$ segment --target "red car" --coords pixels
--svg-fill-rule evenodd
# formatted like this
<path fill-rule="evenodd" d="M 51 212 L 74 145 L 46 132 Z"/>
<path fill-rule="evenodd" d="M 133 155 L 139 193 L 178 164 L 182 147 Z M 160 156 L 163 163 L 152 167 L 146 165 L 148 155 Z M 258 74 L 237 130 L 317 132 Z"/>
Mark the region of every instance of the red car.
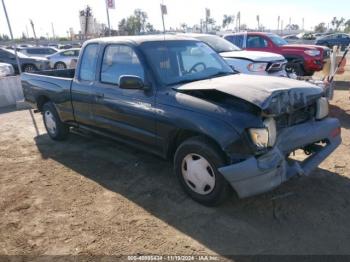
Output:
<path fill-rule="evenodd" d="M 305 75 L 311 75 L 316 71 L 322 70 L 326 59 L 328 59 L 330 55 L 330 49 L 327 47 L 314 45 L 298 44 L 289 44 L 286 40 L 275 34 L 258 32 L 242 32 L 238 33 L 225 35 L 224 38 L 243 49 L 257 51 L 262 51 L 271 52 L 283 55 L 287 59 L 288 63 L 286 67 L 286 71 L 293 72 L 300 76 Z"/>

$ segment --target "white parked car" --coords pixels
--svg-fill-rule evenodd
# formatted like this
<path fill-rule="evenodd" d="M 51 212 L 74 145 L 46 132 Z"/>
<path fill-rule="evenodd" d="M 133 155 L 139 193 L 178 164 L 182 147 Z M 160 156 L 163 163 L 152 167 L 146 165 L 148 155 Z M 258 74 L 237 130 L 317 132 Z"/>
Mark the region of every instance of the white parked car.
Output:
<path fill-rule="evenodd" d="M 281 76 L 286 77 L 287 75 L 285 68 L 287 61 L 283 56 L 278 54 L 266 52 L 253 51 L 249 51 L 243 50 L 236 46 L 230 42 L 220 37 L 215 35 L 203 34 L 182 34 L 185 36 L 195 38 L 207 44 L 211 47 L 225 59 L 232 68 L 241 73 L 248 74 L 260 75 L 277 76 Z"/>
<path fill-rule="evenodd" d="M 21 47 L 23 48 L 18 48 L 18 51 L 25 55 L 29 57 L 46 57 L 46 56 L 54 54 L 58 52 L 58 50 L 52 47 Z"/>
<path fill-rule="evenodd" d="M 4 63 L 0 63 L 0 77 L 10 76 L 15 74 L 13 66 L 10 64 Z"/>
<path fill-rule="evenodd" d="M 71 49 L 60 51 L 52 55 L 46 57 L 50 61 L 50 64 L 51 68 L 58 69 L 62 69 L 71 68 L 72 62 L 72 60 L 77 60 L 79 56 L 80 48 L 71 48 Z"/>

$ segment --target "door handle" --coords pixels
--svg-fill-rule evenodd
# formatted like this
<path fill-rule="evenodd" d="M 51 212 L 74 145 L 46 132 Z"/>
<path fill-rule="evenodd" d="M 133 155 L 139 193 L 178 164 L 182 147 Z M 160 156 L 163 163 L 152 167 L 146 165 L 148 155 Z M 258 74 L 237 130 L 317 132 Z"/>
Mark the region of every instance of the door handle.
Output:
<path fill-rule="evenodd" d="M 99 99 L 105 98 L 104 97 L 104 93 L 96 93 L 96 97 Z"/>

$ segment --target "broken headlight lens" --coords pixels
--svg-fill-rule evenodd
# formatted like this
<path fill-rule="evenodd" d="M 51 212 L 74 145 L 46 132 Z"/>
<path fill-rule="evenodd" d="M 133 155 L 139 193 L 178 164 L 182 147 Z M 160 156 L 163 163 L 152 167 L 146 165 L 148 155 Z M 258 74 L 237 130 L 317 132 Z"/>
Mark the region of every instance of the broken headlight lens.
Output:
<path fill-rule="evenodd" d="M 266 70 L 268 64 L 266 63 L 249 63 L 247 67 L 249 71 L 254 72 L 262 72 Z"/>
<path fill-rule="evenodd" d="M 328 116 L 329 111 L 329 107 L 327 99 L 325 97 L 321 97 L 321 98 L 317 100 L 316 107 L 316 119 L 322 119 Z"/>
<path fill-rule="evenodd" d="M 275 120 L 272 118 L 266 118 L 263 123 L 264 123 L 265 128 L 253 128 L 249 129 L 249 133 L 251 138 L 253 142 L 257 147 L 259 149 L 263 149 L 269 147 L 273 147 L 276 141 L 277 133 Z"/>
<path fill-rule="evenodd" d="M 267 147 L 268 146 L 269 134 L 268 129 L 266 128 L 253 128 L 249 129 L 250 136 L 253 142 L 257 147 L 259 149 L 263 149 Z"/>

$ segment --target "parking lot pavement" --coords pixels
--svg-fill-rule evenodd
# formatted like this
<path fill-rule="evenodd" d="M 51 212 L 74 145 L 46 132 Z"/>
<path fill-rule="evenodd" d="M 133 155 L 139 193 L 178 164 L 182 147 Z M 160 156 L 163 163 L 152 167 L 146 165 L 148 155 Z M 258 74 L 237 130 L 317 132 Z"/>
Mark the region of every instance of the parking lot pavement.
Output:
<path fill-rule="evenodd" d="M 18 111 L 0 109 L 0 254 L 47 254 L 103 254 L 107 255 L 136 254 L 218 254 L 224 256 L 230 254 L 350 254 L 350 172 L 349 156 L 350 134 L 350 116 L 349 93 L 343 90 L 336 91 L 331 111 L 332 115 L 340 118 L 342 125 L 343 144 L 310 176 L 293 179 L 272 192 L 240 201 L 233 197 L 219 208 L 207 208 L 195 203 L 183 193 L 172 172 L 171 164 L 156 157 L 114 142 L 95 137 L 72 135 L 66 142 L 54 142 L 49 139 L 43 127 L 41 116 L 28 110 Z"/>

